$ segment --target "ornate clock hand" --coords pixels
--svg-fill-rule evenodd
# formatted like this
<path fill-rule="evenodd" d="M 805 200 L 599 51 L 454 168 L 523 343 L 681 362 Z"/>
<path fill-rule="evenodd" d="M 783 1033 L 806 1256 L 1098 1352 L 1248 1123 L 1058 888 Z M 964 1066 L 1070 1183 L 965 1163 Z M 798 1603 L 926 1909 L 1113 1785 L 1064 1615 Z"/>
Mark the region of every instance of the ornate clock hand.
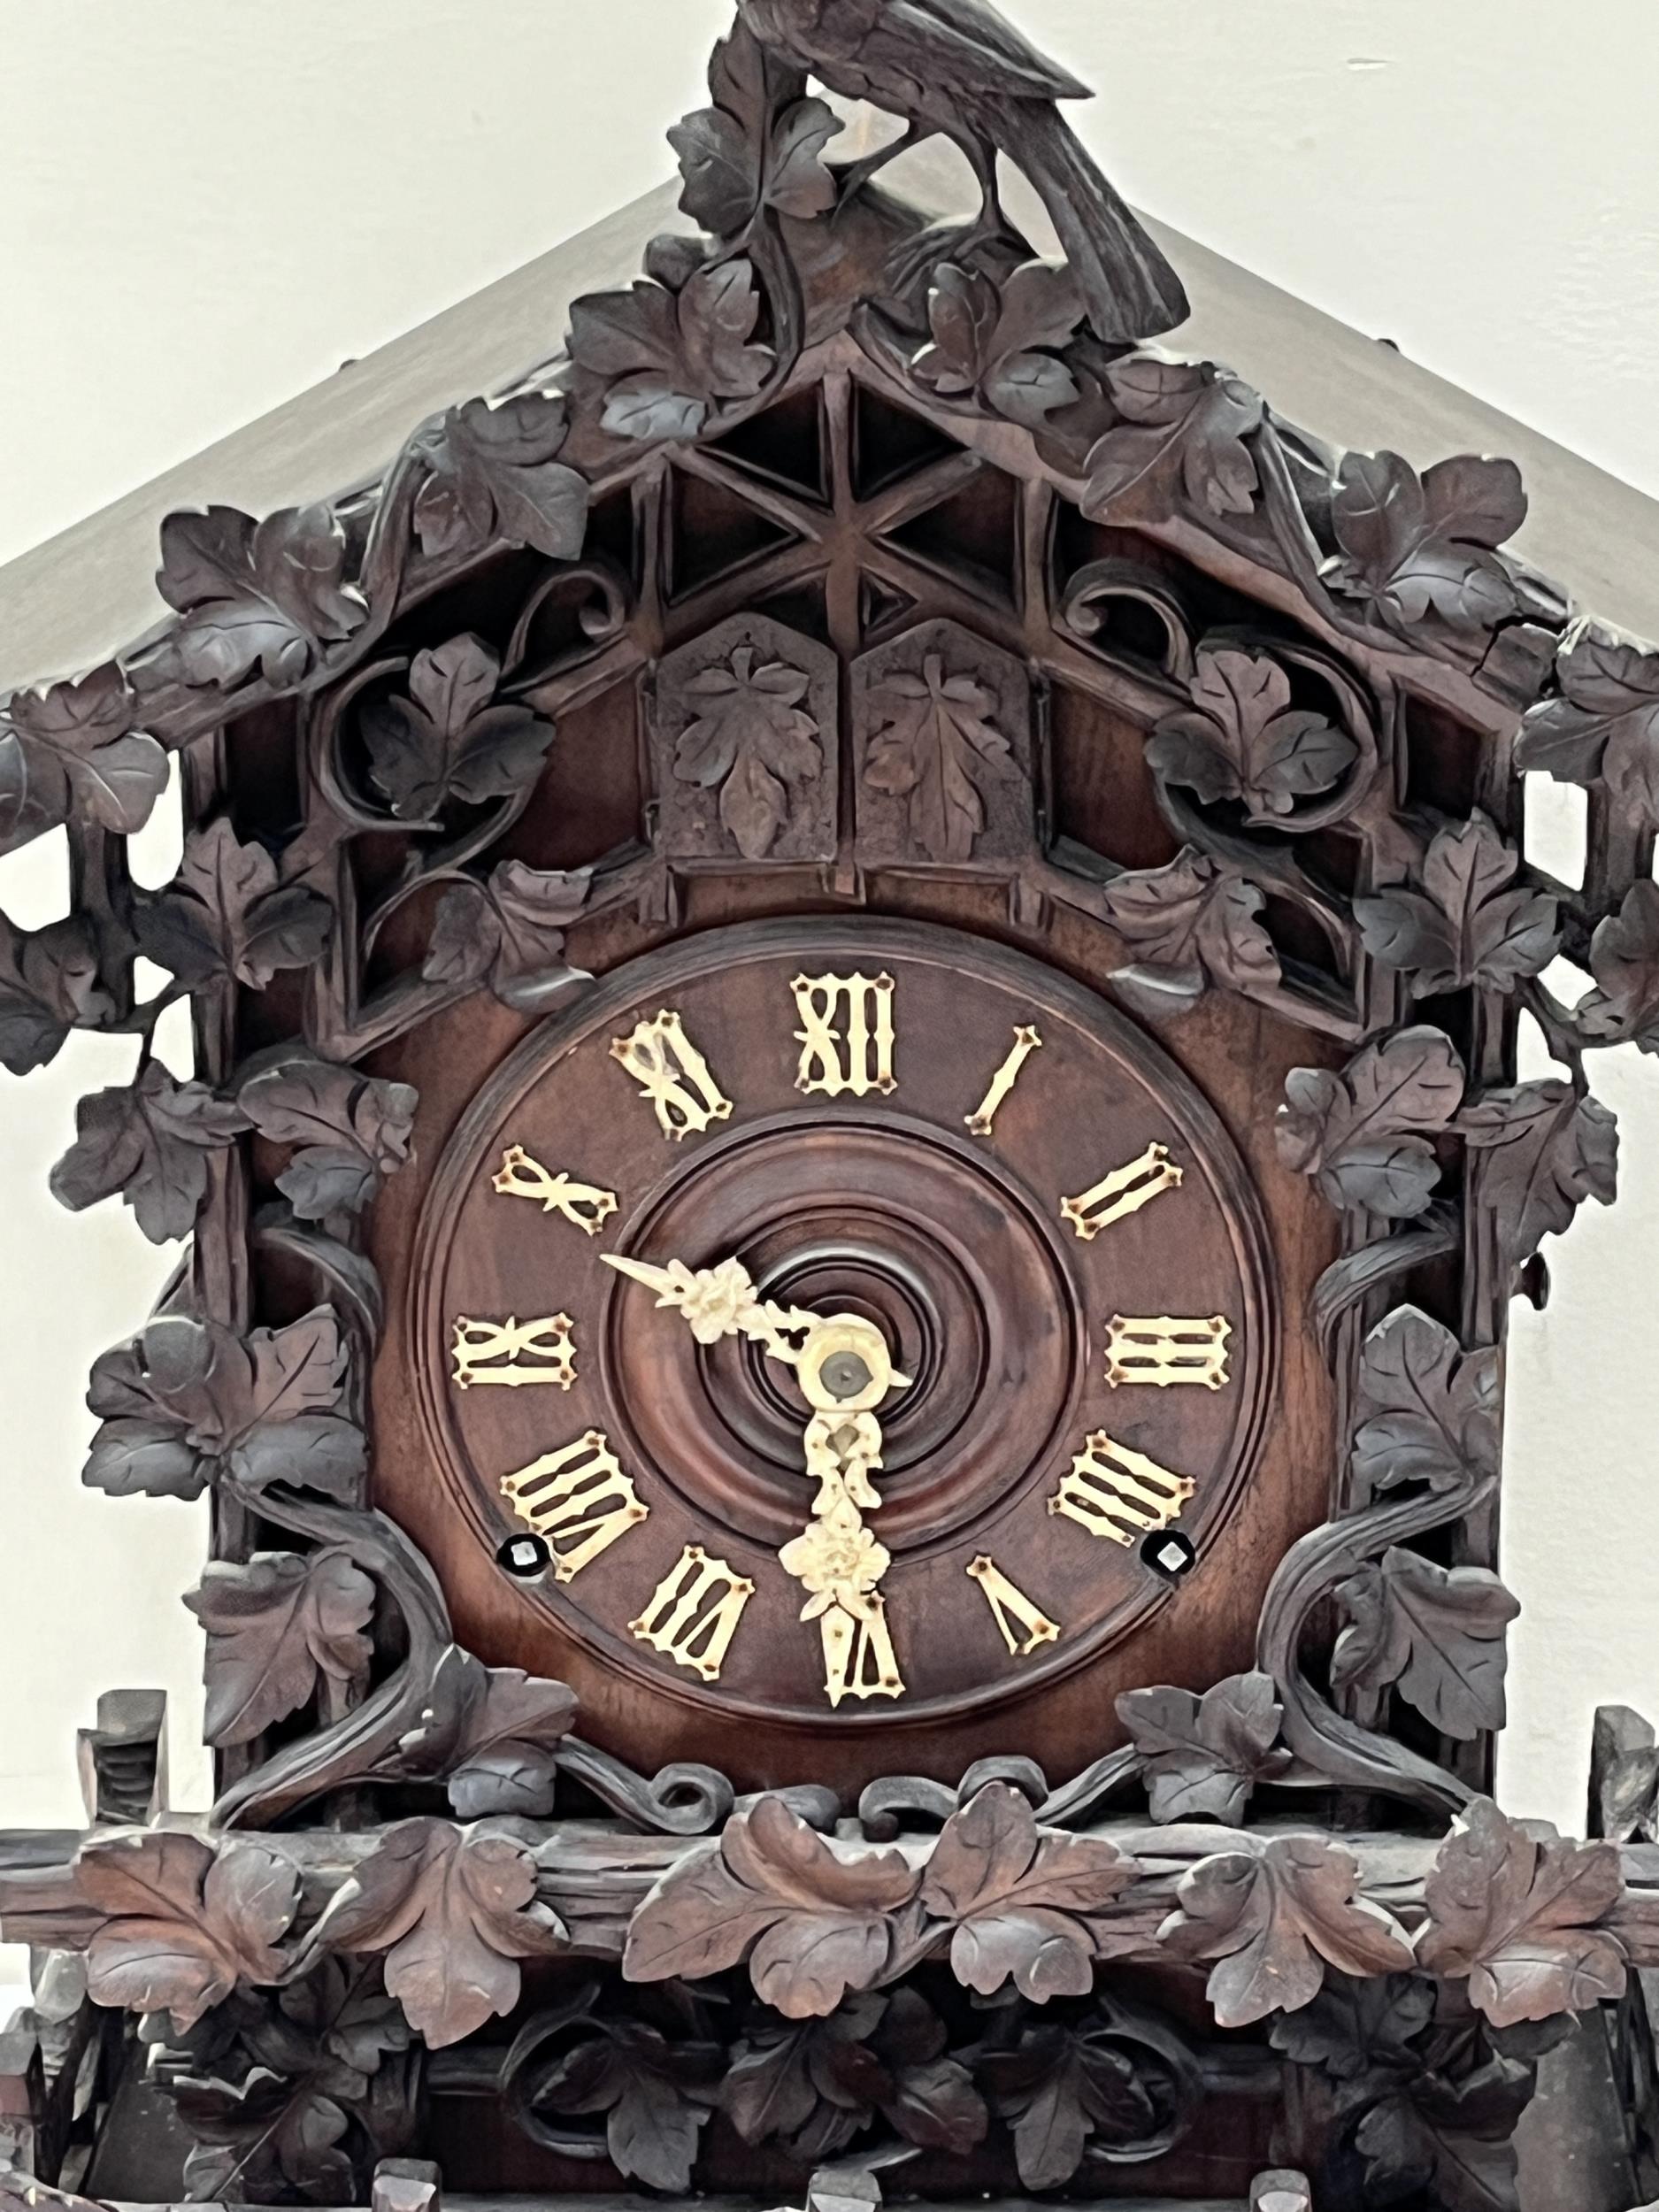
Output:
<path fill-rule="evenodd" d="M 678 1258 L 658 1266 L 611 1252 L 599 1256 L 608 1265 L 657 1293 L 657 1307 L 682 1310 L 698 1342 L 710 1344 L 729 1334 L 741 1334 L 763 1344 L 771 1356 L 794 1365 L 802 1348 L 789 1340 L 806 1337 L 818 1324 L 818 1316 L 759 1299 L 748 1271 L 735 1257 L 727 1257 L 711 1268 L 693 1270 Z"/>

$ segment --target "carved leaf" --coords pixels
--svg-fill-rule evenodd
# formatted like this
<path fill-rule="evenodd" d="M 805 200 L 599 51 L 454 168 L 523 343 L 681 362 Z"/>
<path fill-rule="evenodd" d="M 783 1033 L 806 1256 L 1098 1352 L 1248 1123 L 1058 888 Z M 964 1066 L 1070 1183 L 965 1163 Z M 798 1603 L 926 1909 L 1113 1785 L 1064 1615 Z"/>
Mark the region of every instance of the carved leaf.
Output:
<path fill-rule="evenodd" d="M 1148 743 L 1146 758 L 1160 778 L 1192 789 L 1202 803 L 1240 799 L 1253 821 L 1270 821 L 1293 813 L 1297 799 L 1330 790 L 1358 755 L 1355 741 L 1321 712 L 1293 705 L 1290 679 L 1284 667 L 1263 648 L 1203 647 L 1189 687 L 1194 707 L 1164 718 Z"/>
<path fill-rule="evenodd" d="M 1368 1210 L 1389 1218 L 1410 1218 L 1429 1205 L 1440 1172 L 1432 1139 L 1449 1127 L 1463 1096 L 1464 1071 L 1448 1037 L 1432 1027 L 1414 1027 L 1363 1048 L 1340 1074 L 1325 1070 L 1296 1068 L 1286 1078 L 1286 1102 L 1279 1110 L 1275 1132 L 1280 1159 L 1288 1169 L 1315 1177 L 1323 1195 L 1338 1208 Z"/>
<path fill-rule="evenodd" d="M 227 1843 L 217 1849 L 183 1831 L 127 1834 L 83 1846 L 75 1862 L 80 1893 L 104 1918 L 88 1947 L 88 1991 L 96 2002 L 142 2011 L 169 2011 L 180 2030 L 186 2030 L 242 1982 L 270 1984 L 280 1978 L 288 1962 L 277 1947 L 293 1921 L 298 1901 L 298 1877 L 290 1863 L 251 1843 Z"/>
<path fill-rule="evenodd" d="M 1506 992 L 1549 964 L 1559 949 L 1557 902 L 1546 893 L 1514 882 L 1521 857 L 1479 810 L 1466 825 L 1440 830 L 1431 841 L 1416 887 L 1394 887 L 1353 902 L 1368 951 L 1386 965 L 1407 972 L 1414 996 L 1429 996 L 1479 985 Z"/>
<path fill-rule="evenodd" d="M 1275 987 L 1282 978 L 1278 956 L 1258 918 L 1265 902 L 1259 887 L 1190 847 L 1160 870 L 1121 873 L 1102 890 L 1102 903 L 1107 919 L 1139 956 L 1133 965 L 1112 972 L 1113 982 L 1148 1011 L 1176 1010 L 1196 1001 L 1209 982 L 1242 991 Z"/>
<path fill-rule="evenodd" d="M 1406 628 L 1433 612 L 1454 628 L 1489 628 L 1516 612 L 1518 599 L 1509 572 L 1495 550 L 1522 526 L 1528 507 L 1518 470 L 1512 462 L 1462 456 L 1437 464 L 1419 477 L 1399 455 L 1383 450 L 1373 457 L 1352 452 L 1343 457 L 1332 509 L 1332 522 L 1342 557 L 1328 565 L 1327 579 L 1334 589 L 1368 603 L 1379 619 Z"/>
<path fill-rule="evenodd" d="M 1268 2031 L 1271 2045 L 1300 2066 L 1318 2066 L 1337 2081 L 1354 2081 L 1380 2070 L 1416 2071 L 1424 2062 L 1413 2044 L 1432 2018 L 1436 1995 L 1430 1982 L 1411 1975 L 1390 1975 L 1362 1979 L 1328 1971 L 1319 1993 L 1305 2008 L 1274 2017 Z"/>
<path fill-rule="evenodd" d="M 470 1701 L 460 1735 L 448 1756 L 447 1790 L 452 1808 L 464 1818 L 474 1819 L 488 1814 L 511 1814 L 541 1818 L 552 1813 L 555 1785 L 554 1752 L 572 1723 L 576 1709 L 575 1694 L 562 1682 L 530 1677 L 518 1669 L 494 1669 L 485 1674 L 481 1694 Z"/>
<path fill-rule="evenodd" d="M 1186 504 L 1210 516 L 1252 512 L 1260 490 L 1259 472 L 1246 440 L 1262 426 L 1265 412 L 1260 396 L 1230 372 L 1212 365 L 1167 361 L 1153 357 L 1131 357 L 1110 364 L 1105 373 L 1105 388 L 1122 420 L 1099 439 L 1087 455 L 1082 511 L 1090 520 L 1168 518 Z"/>
<path fill-rule="evenodd" d="M 229 1145 L 249 1122 L 235 1101 L 219 1099 L 209 1087 L 198 1082 L 177 1083 L 160 1062 L 151 1061 L 132 1085 L 107 1088 L 82 1098 L 76 1109 L 77 1141 L 56 1164 L 49 1180 L 54 1196 L 69 1210 L 79 1211 L 119 1191 L 144 1233 L 154 1243 L 189 1235 L 206 1189 L 208 1154 Z"/>
<path fill-rule="evenodd" d="M 676 295 L 653 281 L 637 280 L 627 292 L 590 295 L 572 303 L 569 347 L 572 360 L 607 381 L 601 427 L 615 435 L 638 440 L 694 438 L 701 432 L 718 401 L 751 397 L 760 390 L 775 360 L 770 347 L 753 342 L 761 306 L 750 262 L 741 257 L 694 271 Z"/>
<path fill-rule="evenodd" d="M 659 1881 L 633 1914 L 624 1955 L 624 1978 L 637 1981 L 703 1978 L 748 1959 L 751 1979 L 760 1997 L 791 2019 L 829 2013 L 848 1991 L 869 1988 L 888 1965 L 895 1937 L 890 1919 L 914 1898 L 918 1877 L 898 1853 L 883 1851 L 845 1859 L 779 1798 L 768 1796 L 728 1820 L 718 1844 L 689 1855 Z"/>
<path fill-rule="evenodd" d="M 167 780 L 166 754 L 154 738 L 135 728 L 139 706 L 118 665 L 106 662 L 76 682 L 61 682 L 42 691 L 14 693 L 5 704 L 5 722 L 0 722 L 0 855 L 13 849 L 74 814 L 81 819 L 127 835 L 142 829 Z"/>
<path fill-rule="evenodd" d="M 562 2052 L 539 2078 L 535 2101 L 570 2116 L 602 2112 L 607 2116 L 606 2139 L 611 2160 L 619 2171 L 658 2190 L 680 2193 L 688 2190 L 702 2131 L 708 2118 L 724 2052 L 714 2044 L 672 2044 L 655 2028 L 643 2023 L 605 2021 L 597 2033 Z"/>
<path fill-rule="evenodd" d="M 589 977 L 565 960 L 565 927 L 579 917 L 591 889 L 591 870 L 537 871 L 518 861 L 503 861 L 495 867 L 486 883 L 457 885 L 441 901 L 422 973 L 427 980 L 468 989 L 487 981 L 495 996 L 515 1011 L 530 1014 L 546 1010 Z"/>
<path fill-rule="evenodd" d="M 788 818 L 790 791 L 819 778 L 824 757 L 814 718 L 798 705 L 809 688 L 809 675 L 780 661 L 757 665 L 753 646 L 736 647 L 726 664 L 712 664 L 685 682 L 684 693 L 698 708 L 698 717 L 681 733 L 675 749 L 674 774 L 681 781 L 719 790 L 719 818 L 746 859 L 763 859 Z"/>
<path fill-rule="evenodd" d="M 1617 915 L 1609 915 L 1596 926 L 1588 957 L 1597 987 L 1579 1002 L 1573 1017 L 1581 1034 L 1599 1043 L 1633 1041 L 1643 1051 L 1659 1054 L 1659 883 L 1645 879 L 1631 886 Z"/>
<path fill-rule="evenodd" d="M 710 59 L 708 81 L 715 105 L 689 113 L 666 134 L 678 157 L 683 181 L 679 207 L 717 238 L 730 238 L 745 227 L 764 206 L 802 219 L 827 213 L 835 204 L 835 183 L 822 160 L 823 148 L 844 126 L 820 99 L 790 98 L 799 81 L 767 53 L 741 20 L 731 35 L 717 43 Z"/>
<path fill-rule="evenodd" d="M 1020 2180 L 1028 2190 L 1061 2186 L 1078 2170 L 1091 2137 L 1109 2149 L 1143 2141 L 1156 2132 L 1156 2116 L 1151 2097 L 1125 2053 L 1097 2035 L 1048 2021 L 1024 2025 L 1018 2046 L 1010 2050 L 984 2050 L 976 2061 L 976 2075 L 985 2084 L 996 2115 L 1011 2127 Z"/>
<path fill-rule="evenodd" d="M 413 2030 L 434 2049 L 459 2040 L 517 2004 L 521 1979 L 518 1960 L 561 1949 L 568 1932 L 550 1909 L 536 1900 L 536 1863 L 518 1836 L 484 1824 L 465 1829 L 440 1820 L 416 1817 L 386 1829 L 378 1847 L 330 1901 L 313 1932 L 316 1943 L 336 1951 L 383 1954 L 386 1989 L 398 2001 Z"/>
<path fill-rule="evenodd" d="M 276 1179 L 300 1219 L 321 1219 L 334 1212 L 357 1212 L 373 1196 L 381 1179 L 392 1173 L 408 1156 L 418 1094 L 410 1085 L 365 1077 L 357 1070 L 295 1051 L 260 1069 L 241 1085 L 237 1102 L 257 1131 L 273 1142 L 296 1147 L 295 1156 Z"/>
<path fill-rule="evenodd" d="M 910 373 L 944 398 L 976 396 L 989 410 L 1033 430 L 1040 430 L 1054 410 L 1070 405 L 1080 396 L 1077 380 L 1059 355 L 1073 338 L 1085 313 L 1076 280 L 1065 265 L 1033 260 L 1013 270 L 1000 287 L 987 274 L 944 263 L 933 270 L 926 309 L 932 342 L 913 357 Z"/>
<path fill-rule="evenodd" d="M 1517 2062 L 1496 2057 L 1461 2082 L 1432 2074 L 1422 2075 L 1404 2091 L 1383 2098 L 1362 2116 L 1354 2136 L 1368 2182 L 1388 2200 L 1397 2201 L 1407 2193 L 1428 2190 L 1447 2212 L 1519 2212 L 1514 2130 L 1533 2092 L 1533 2070 Z"/>
<path fill-rule="evenodd" d="M 365 707 L 361 720 L 374 780 L 401 819 L 431 822 L 452 799 L 472 804 L 516 795 L 538 777 L 555 727 L 521 703 L 491 703 L 501 672 L 500 657 L 481 640 L 469 632 L 416 655 L 410 667 L 407 696 L 394 696 Z"/>
<path fill-rule="evenodd" d="M 365 618 L 366 606 L 355 587 L 345 583 L 346 537 L 330 506 L 279 510 L 259 522 L 227 505 L 169 514 L 161 524 L 162 565 L 156 580 L 163 597 L 180 615 L 163 656 L 167 676 L 184 684 L 229 689 L 257 670 L 271 684 L 291 687 L 309 673 L 327 644 L 348 639 Z"/>
<path fill-rule="evenodd" d="M 1199 1696 L 1181 1689 L 1162 1686 L 1127 1692 L 1116 1700 L 1118 1712 L 1144 1763 L 1152 1818 L 1162 1824 L 1208 1816 L 1232 1825 L 1241 1821 L 1255 1786 L 1284 1771 L 1290 1754 L 1275 1748 L 1282 1712 L 1271 1676 L 1258 1671 L 1230 1677 Z"/>
<path fill-rule="evenodd" d="M 1495 1347 L 1463 1353 L 1452 1333 L 1415 1308 L 1406 1306 L 1391 1314 L 1369 1333 L 1363 1348 L 1359 1385 L 1359 1421 L 1354 1440 L 1353 1471 L 1372 1493 L 1420 1481 L 1442 1493 L 1497 1474 L 1500 1451 L 1500 1356 Z"/>
<path fill-rule="evenodd" d="M 1215 1960 L 1206 1989 L 1219 2027 L 1238 2027 L 1310 2002 L 1319 1991 L 1325 1961 L 1348 1973 L 1363 1976 L 1409 1970 L 1414 1962 L 1409 1942 L 1397 1921 L 1379 1906 L 1356 1894 L 1360 1872 L 1352 1855 L 1321 1837 L 1273 1837 L 1257 1853 L 1227 1852 L 1201 1861 L 1181 1876 L 1176 1893 L 1180 1909 L 1162 1924 L 1159 1939 L 1175 1958 Z"/>
<path fill-rule="evenodd" d="M 374 1609 L 374 1586 L 343 1550 L 331 1547 L 306 1555 L 257 1551 L 244 1566 L 218 1560 L 209 1563 L 202 1581 L 183 1601 L 206 1631 L 204 1739 L 216 1747 L 249 1741 L 311 1698 L 322 1677 L 341 1686 L 368 1670 L 372 1645 L 363 1632 Z"/>
<path fill-rule="evenodd" d="M 753 2145 L 778 2139 L 797 2162 L 808 2163 L 837 2154 L 872 2119 L 878 2102 L 894 2093 L 894 2080 L 867 2042 L 886 2009 L 886 1999 L 868 1993 L 852 1997 L 826 2017 L 795 2023 L 766 2011 L 749 2019 L 733 2049 L 719 2093 L 720 2106 L 744 2142 Z"/>
<path fill-rule="evenodd" d="M 318 2202 L 349 2200 L 357 2191 L 352 2162 L 341 2143 L 349 2127 L 347 2112 L 313 2078 L 294 2080 L 266 2066 L 252 2065 L 238 2079 L 182 2078 L 171 2085 L 178 2111 L 196 2141 L 183 2165 L 188 2201 L 281 2202 L 295 2195 Z"/>
<path fill-rule="evenodd" d="M 449 411 L 420 446 L 428 472 L 415 501 L 414 519 L 424 549 L 430 556 L 458 555 L 476 549 L 497 536 L 508 543 L 526 545 L 550 559 L 574 559 L 582 549 L 588 502 L 588 484 L 577 471 L 555 460 L 568 434 L 564 398 L 530 393 L 493 405 L 479 397 Z"/>
<path fill-rule="evenodd" d="M 1092 1987 L 1094 1961 L 1122 1947 L 1107 1917 L 1113 1901 L 1138 1874 L 1137 1863 L 1106 1839 L 1039 1830 L 1027 1801 L 1006 1784 L 995 1783 L 979 1791 L 965 1808 L 950 1816 L 937 1840 L 921 1880 L 920 1901 L 927 1913 L 953 1925 L 949 1957 L 956 1979 L 986 1996 L 1011 1978 L 1022 1993 L 1040 2003 L 1053 1996 L 1087 1994 Z"/>
<path fill-rule="evenodd" d="M 1617 1126 L 1614 1115 L 1593 1097 L 1579 1097 L 1564 1079 L 1548 1079 L 1486 1093 L 1460 1114 L 1456 1125 L 1471 1148 L 1483 1155 L 1479 1194 L 1497 1212 L 1499 1233 L 1512 1268 L 1525 1265 L 1546 1234 L 1564 1233 L 1579 1204 L 1588 1196 L 1610 1205 L 1617 1192 Z"/>
<path fill-rule="evenodd" d="M 1425 1884 L 1425 1925 L 1418 1936 L 1418 1958 L 1426 1971 L 1448 1978 L 1468 1978 L 1473 2004 L 1497 2028 L 1576 2010 L 1622 1996 L 1626 1980 L 1625 1955 L 1617 1938 L 1597 1924 L 1618 1902 L 1624 1882 L 1617 1846 L 1563 1840 L 1548 1827 L 1530 1832 L 1486 1799 L 1472 1803 L 1455 1825 Z"/>
<path fill-rule="evenodd" d="M 1022 775 L 1007 741 L 988 720 L 996 705 L 995 691 L 967 672 L 948 676 L 941 656 L 929 653 L 920 673 L 895 670 L 873 694 L 872 709 L 886 719 L 868 741 L 864 776 L 870 787 L 888 795 L 907 796 L 910 832 L 921 850 L 934 861 L 965 861 L 986 820 L 982 794 L 986 778 Z"/>
<path fill-rule="evenodd" d="M 240 843 L 227 820 L 221 819 L 187 837 L 180 868 L 165 893 L 140 910 L 135 926 L 142 950 L 189 988 L 218 977 L 230 976 L 255 989 L 264 989 L 278 971 L 310 965 L 319 957 L 333 926 L 333 909 L 317 891 L 298 883 L 280 885 L 276 863 L 262 845 Z"/>
<path fill-rule="evenodd" d="M 1586 785 L 1601 780 L 1620 808 L 1644 823 L 1659 820 L 1659 656 L 1586 623 L 1576 629 L 1555 664 L 1561 696 L 1532 707 L 1525 717 L 1514 755 L 1517 770 L 1547 772 L 1559 780 Z"/>
<path fill-rule="evenodd" d="M 85 915 L 72 915 L 33 933 L 23 932 L 0 914 L 0 1064 L 19 1077 L 50 1062 L 73 1027 L 96 1027 L 113 1015 L 113 1002 L 100 984 L 98 951 L 91 922 Z"/>
<path fill-rule="evenodd" d="M 1505 1724 L 1506 1628 L 1521 1609 L 1495 1574 L 1479 1567 L 1443 1568 L 1417 1553 L 1394 1547 L 1339 1586 L 1334 1594 L 1350 1618 L 1336 1641 L 1332 1665 L 1333 1686 L 1379 1690 L 1393 1686 L 1432 1726 L 1462 1741 Z"/>

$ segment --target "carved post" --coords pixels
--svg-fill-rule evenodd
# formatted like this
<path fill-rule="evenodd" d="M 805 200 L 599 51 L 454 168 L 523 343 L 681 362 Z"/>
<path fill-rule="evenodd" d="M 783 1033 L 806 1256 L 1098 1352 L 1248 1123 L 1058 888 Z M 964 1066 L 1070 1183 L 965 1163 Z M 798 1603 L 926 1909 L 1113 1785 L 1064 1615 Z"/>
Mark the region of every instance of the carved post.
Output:
<path fill-rule="evenodd" d="M 371 2181 L 370 2212 L 441 2212 L 441 2170 L 434 2162 L 409 2158 L 382 2159 L 376 2166 Z"/>
<path fill-rule="evenodd" d="M 1249 2201 L 1250 2212 L 1312 2212 L 1313 2201 L 1309 2183 L 1303 2175 L 1289 2170 L 1275 2170 L 1258 2176 L 1252 2184 Z"/>
<path fill-rule="evenodd" d="M 77 1732 L 77 1753 L 84 1801 L 90 1824 L 148 1824 L 165 1805 L 165 1694 L 163 1691 L 126 1688 L 103 1693 L 98 1699 L 96 1726 Z"/>

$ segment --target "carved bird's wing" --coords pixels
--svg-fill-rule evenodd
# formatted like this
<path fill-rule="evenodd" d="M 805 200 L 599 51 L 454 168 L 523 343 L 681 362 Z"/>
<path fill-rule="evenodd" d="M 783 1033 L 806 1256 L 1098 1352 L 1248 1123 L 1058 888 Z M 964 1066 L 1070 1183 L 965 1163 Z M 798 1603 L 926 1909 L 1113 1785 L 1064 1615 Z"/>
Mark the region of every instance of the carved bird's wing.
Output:
<path fill-rule="evenodd" d="M 1047 58 L 987 0 L 822 0 L 817 11 L 816 42 L 856 65 L 873 84 L 909 81 L 935 95 L 973 95 L 1045 99 L 1088 97 L 1089 88 Z"/>

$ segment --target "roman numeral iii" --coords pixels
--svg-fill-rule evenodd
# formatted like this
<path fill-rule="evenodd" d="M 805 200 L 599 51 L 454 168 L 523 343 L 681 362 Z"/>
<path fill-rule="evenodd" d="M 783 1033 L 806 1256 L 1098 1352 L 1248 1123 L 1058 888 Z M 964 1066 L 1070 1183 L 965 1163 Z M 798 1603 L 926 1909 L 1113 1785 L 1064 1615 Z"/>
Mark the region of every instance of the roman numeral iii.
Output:
<path fill-rule="evenodd" d="M 623 1472 L 603 1432 L 591 1431 L 502 1479 L 501 1491 L 518 1517 L 548 1542 L 553 1555 L 555 1581 L 568 1582 L 634 1525 L 648 1517 L 648 1509 L 636 1496 L 631 1479 Z"/>
<path fill-rule="evenodd" d="M 1106 1328 L 1106 1380 L 1114 1389 L 1125 1384 L 1146 1384 L 1162 1388 L 1175 1385 L 1200 1385 L 1215 1390 L 1227 1382 L 1227 1343 L 1232 1325 L 1223 1316 L 1183 1319 L 1168 1316 L 1135 1317 L 1113 1315 Z"/>
<path fill-rule="evenodd" d="M 794 1033 L 801 1046 L 795 1085 L 801 1092 L 834 1097 L 845 1093 L 860 1097 L 873 1090 L 885 1095 L 897 1087 L 894 1072 L 893 978 L 884 972 L 876 976 L 797 975 L 790 984 L 802 1027 Z"/>
<path fill-rule="evenodd" d="M 737 1576 L 725 1561 L 707 1555 L 699 1546 L 688 1545 L 674 1566 L 657 1586 L 640 1617 L 629 1624 L 631 1632 L 679 1665 L 710 1682 L 718 1679 L 738 1623 L 755 1586 L 751 1578 Z"/>

